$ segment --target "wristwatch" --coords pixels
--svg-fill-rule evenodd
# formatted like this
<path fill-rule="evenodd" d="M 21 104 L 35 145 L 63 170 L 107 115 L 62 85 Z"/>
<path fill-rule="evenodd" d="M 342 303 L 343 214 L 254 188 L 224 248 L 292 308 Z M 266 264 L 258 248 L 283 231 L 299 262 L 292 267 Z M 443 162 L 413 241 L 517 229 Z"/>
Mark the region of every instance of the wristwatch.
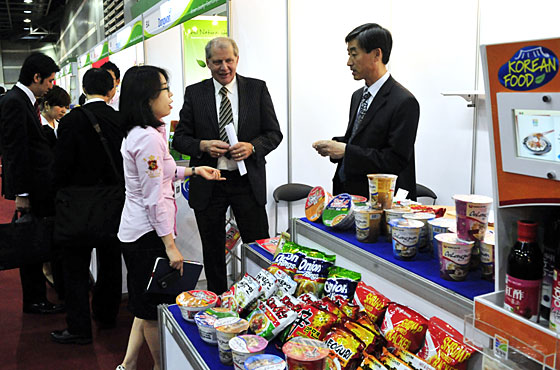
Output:
<path fill-rule="evenodd" d="M 195 171 L 196 169 L 196 167 L 194 166 L 192 167 L 191 168 L 191 173 L 192 171 L 191 177 L 193 177 L 193 178 L 197 176 Z"/>

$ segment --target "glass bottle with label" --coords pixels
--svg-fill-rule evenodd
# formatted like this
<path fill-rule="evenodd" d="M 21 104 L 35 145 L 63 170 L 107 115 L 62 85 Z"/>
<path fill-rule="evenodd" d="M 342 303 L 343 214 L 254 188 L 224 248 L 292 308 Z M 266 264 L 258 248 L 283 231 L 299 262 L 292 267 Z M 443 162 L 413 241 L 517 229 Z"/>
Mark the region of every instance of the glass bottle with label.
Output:
<path fill-rule="evenodd" d="M 516 242 L 508 255 L 504 308 L 512 312 L 522 316 L 532 321 L 537 321 L 540 301 L 541 286 L 543 275 L 543 256 L 537 242 L 537 223 L 530 221 L 523 221 L 519 220 L 517 223 L 518 227 L 518 237 Z"/>

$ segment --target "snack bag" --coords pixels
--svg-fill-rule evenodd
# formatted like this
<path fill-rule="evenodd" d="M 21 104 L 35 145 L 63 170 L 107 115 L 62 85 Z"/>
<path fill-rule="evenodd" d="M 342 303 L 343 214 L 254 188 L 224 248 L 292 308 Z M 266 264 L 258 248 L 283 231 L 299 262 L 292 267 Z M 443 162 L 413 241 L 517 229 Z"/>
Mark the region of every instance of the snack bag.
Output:
<path fill-rule="evenodd" d="M 372 355 L 370 355 L 366 353 L 363 360 L 357 370 L 388 370 L 379 360 Z"/>
<path fill-rule="evenodd" d="M 355 368 L 361 359 L 361 354 L 364 348 L 364 343 L 351 332 L 341 327 L 336 327 L 327 334 L 324 341 L 326 345 L 331 351 L 329 357 L 333 358 L 334 362 L 339 364 L 338 368 L 342 370 Z"/>
<path fill-rule="evenodd" d="M 353 271 L 336 266 L 334 266 L 329 270 L 327 279 L 324 286 L 324 295 L 333 299 L 338 296 L 350 301 L 353 299 L 358 282 L 361 281 L 361 274 Z"/>
<path fill-rule="evenodd" d="M 314 250 L 310 250 L 307 254 L 301 261 L 294 276 L 294 281 L 298 282 L 298 287 L 296 291 L 296 296 L 306 293 L 312 293 L 319 297 L 323 291 L 323 287 L 328 275 L 328 270 L 334 265 L 336 257 L 335 255 L 328 255 L 322 252 Z"/>
<path fill-rule="evenodd" d="M 412 368 L 389 352 L 386 348 L 383 348 L 383 352 L 379 359 L 383 364 L 386 368 L 393 370 L 413 370 Z"/>
<path fill-rule="evenodd" d="M 285 271 L 281 270 L 277 270 L 274 274 L 274 276 L 276 279 L 278 286 L 278 291 L 281 292 L 291 295 L 295 294 L 297 288 L 297 284 Z"/>
<path fill-rule="evenodd" d="M 388 343 L 388 347 L 393 348 L 400 347 L 414 353 L 418 352 L 423 341 L 428 325 L 428 320 L 420 314 L 409 308 L 392 302 L 388 307 L 381 327 L 381 331 Z"/>
<path fill-rule="evenodd" d="M 221 300 L 221 306 L 229 309 L 232 311 L 237 312 L 240 316 L 244 316 L 251 311 L 256 306 L 257 300 L 261 293 L 260 292 L 261 287 L 257 281 L 251 276 L 249 274 L 245 274 L 245 276 L 238 282 L 233 285 L 227 292 L 223 293 Z"/>
<path fill-rule="evenodd" d="M 373 353 L 376 349 L 380 349 L 382 346 L 382 338 L 381 334 L 377 335 L 364 327 L 352 321 L 348 321 L 343 324 L 345 329 L 351 332 L 364 343 L 365 346 L 364 351 L 368 353 Z M 381 344 L 381 347 L 378 345 Z"/>
<path fill-rule="evenodd" d="M 292 277 L 297 270 L 302 259 L 307 253 L 310 249 L 299 245 L 295 243 L 291 242 L 285 242 L 280 252 L 275 256 L 271 266 L 267 269 L 274 275 L 279 269 L 285 272 Z"/>
<path fill-rule="evenodd" d="M 281 303 L 288 307 L 291 311 L 298 312 L 301 311 L 305 306 L 307 304 L 299 299 L 287 294 L 280 294 L 282 295 L 277 295 Z"/>
<path fill-rule="evenodd" d="M 448 369 L 467 370 L 467 361 L 475 350 L 471 347 L 463 343 L 463 337 L 459 332 L 442 320 L 436 317 L 431 317 L 424 345 L 417 356 L 425 360 L 436 369 Z"/>
<path fill-rule="evenodd" d="M 316 301 L 311 304 L 312 305 L 326 311 L 336 315 L 337 317 L 336 323 L 340 323 L 347 320 L 347 317 L 340 309 L 330 298 L 326 297 Z"/>
<path fill-rule="evenodd" d="M 285 339 L 287 341 L 294 337 L 298 336 L 321 340 L 325 337 L 328 332 L 337 319 L 337 316 L 329 312 L 324 311 L 316 307 L 307 304 L 298 314 L 287 334 Z"/>
<path fill-rule="evenodd" d="M 278 285 L 277 280 L 270 272 L 265 269 L 261 269 L 261 271 L 256 275 L 255 279 L 259 283 L 261 290 L 261 294 L 260 299 L 266 300 L 272 296 L 276 291 L 278 289 Z"/>
<path fill-rule="evenodd" d="M 281 303 L 279 298 L 273 296 L 265 301 L 259 302 L 259 307 L 248 316 L 249 328 L 252 332 L 270 341 L 279 333 L 290 324 L 291 324 L 298 314 Z"/>
<path fill-rule="evenodd" d="M 307 304 L 311 304 L 316 301 L 319 300 L 314 294 L 310 293 L 305 293 L 301 295 L 297 298 Z"/>
<path fill-rule="evenodd" d="M 393 353 L 394 356 L 398 358 L 405 363 L 414 370 L 435 370 L 435 368 L 430 365 L 426 362 L 417 356 L 401 348 L 397 348 Z"/>
<path fill-rule="evenodd" d="M 372 287 L 360 281 L 357 285 L 356 291 L 354 297 L 354 304 L 358 305 L 362 309 L 369 314 L 373 321 L 377 322 L 381 320 L 390 302 L 390 300 Z"/>

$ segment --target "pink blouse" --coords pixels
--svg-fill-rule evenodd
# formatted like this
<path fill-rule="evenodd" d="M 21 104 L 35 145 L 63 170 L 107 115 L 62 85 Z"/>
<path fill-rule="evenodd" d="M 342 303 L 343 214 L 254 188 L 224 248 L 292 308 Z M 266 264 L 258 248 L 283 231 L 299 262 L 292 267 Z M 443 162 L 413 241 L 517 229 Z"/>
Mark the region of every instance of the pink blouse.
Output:
<path fill-rule="evenodd" d="M 173 181 L 185 178 L 185 168 L 176 166 L 175 162 L 169 153 L 167 145 L 165 128 L 163 125 L 157 128 L 150 127 L 144 128 L 138 126 L 132 129 L 122 143 L 121 152 L 123 157 L 126 192 L 126 198 L 121 219 L 118 236 L 122 242 L 133 242 L 154 229 L 160 237 L 173 233 L 175 236 L 175 221 L 176 209 L 174 196 Z"/>

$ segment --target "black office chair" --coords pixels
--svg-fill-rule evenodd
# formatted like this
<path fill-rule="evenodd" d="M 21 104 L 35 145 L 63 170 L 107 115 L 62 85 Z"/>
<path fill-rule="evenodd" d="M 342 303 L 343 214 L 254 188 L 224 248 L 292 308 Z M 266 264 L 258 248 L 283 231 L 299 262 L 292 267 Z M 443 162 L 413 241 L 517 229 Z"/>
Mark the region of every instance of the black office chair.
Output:
<path fill-rule="evenodd" d="M 432 205 L 436 205 L 435 204 L 437 197 L 437 196 L 432 190 L 425 186 L 417 183 L 416 186 L 417 198 L 424 197 L 431 198 L 433 201 Z"/>
<path fill-rule="evenodd" d="M 278 225 L 278 207 L 279 201 L 293 202 L 298 200 L 305 199 L 313 188 L 313 187 L 308 185 L 296 183 L 290 183 L 288 184 L 281 185 L 275 189 L 273 193 L 273 197 L 275 201 L 275 236 L 278 235 L 277 227 Z"/>

